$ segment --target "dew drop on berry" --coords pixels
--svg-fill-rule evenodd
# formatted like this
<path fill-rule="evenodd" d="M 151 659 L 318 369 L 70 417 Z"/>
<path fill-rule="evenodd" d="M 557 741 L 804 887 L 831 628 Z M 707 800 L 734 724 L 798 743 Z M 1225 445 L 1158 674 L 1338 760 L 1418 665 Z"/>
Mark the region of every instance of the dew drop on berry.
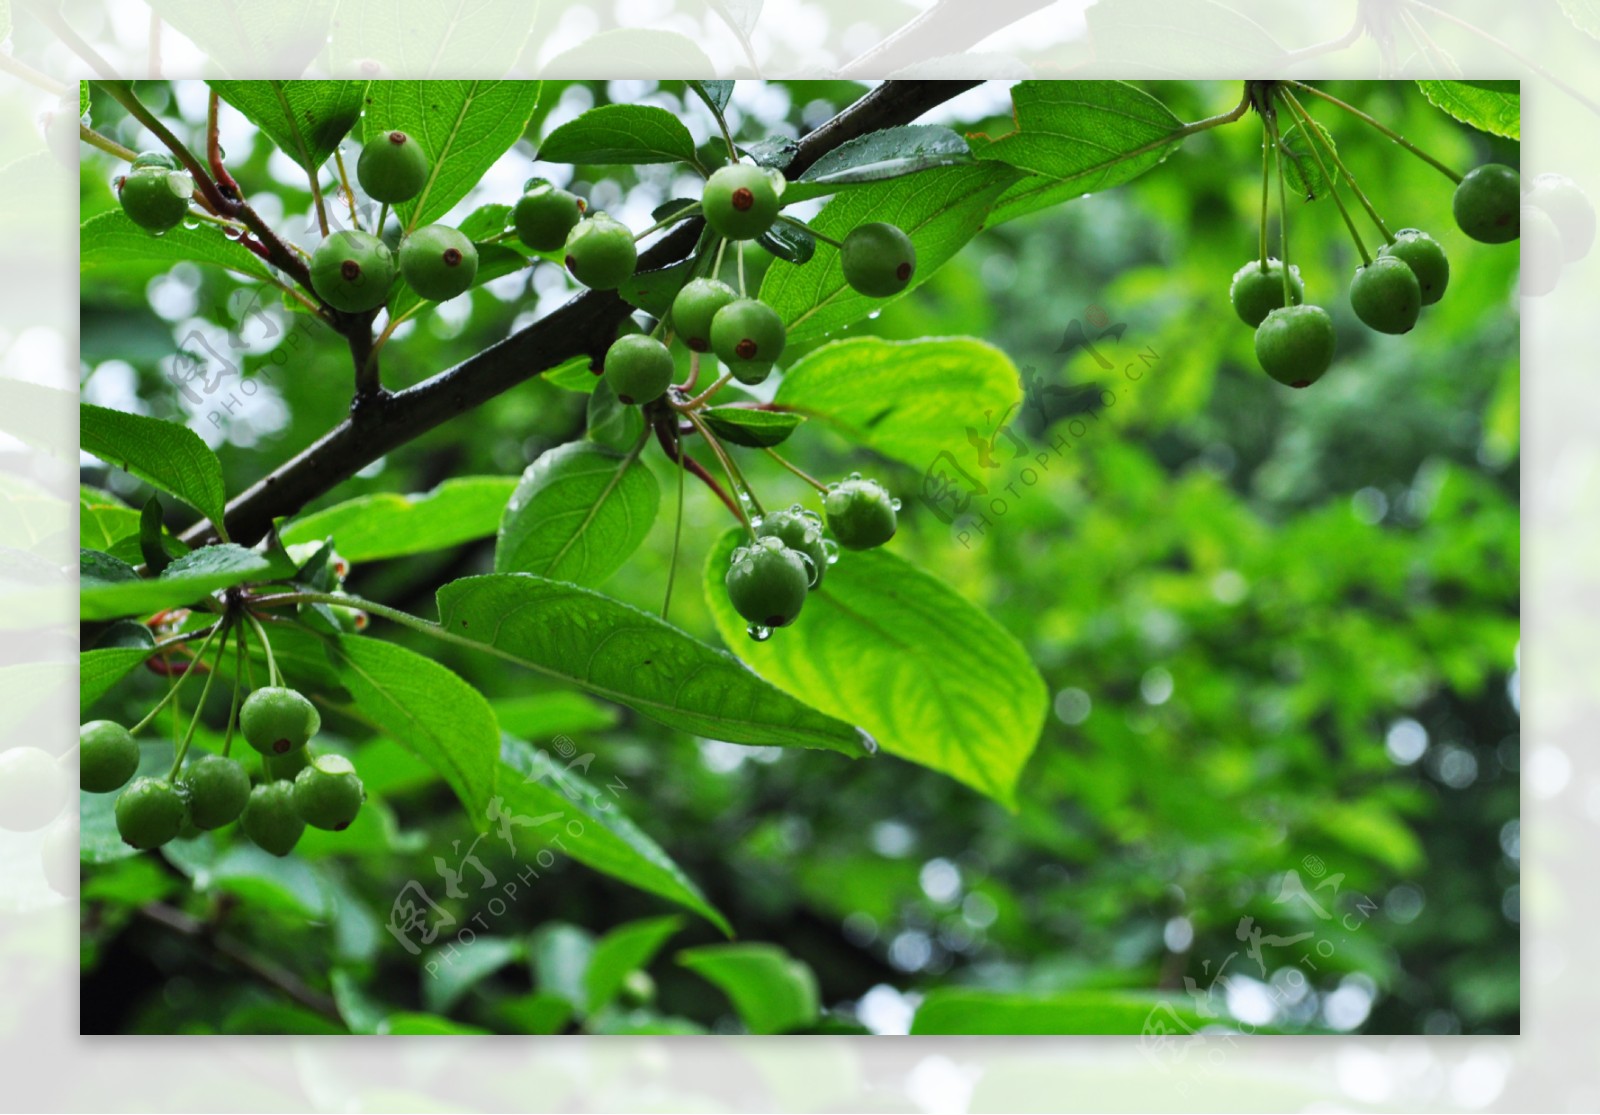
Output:
<path fill-rule="evenodd" d="M 764 642 L 770 639 L 772 634 L 772 629 L 766 626 L 756 624 L 752 624 L 747 627 L 747 634 L 753 641 L 760 642 Z"/>
<path fill-rule="evenodd" d="M 827 564 L 831 565 L 836 564 L 839 559 L 840 549 L 837 543 L 830 539 L 823 539 L 822 545 L 826 558 Z"/>
<path fill-rule="evenodd" d="M 899 511 L 902 506 L 902 501 L 898 498 L 892 498 L 890 501 L 890 505 L 894 510 Z"/>
<path fill-rule="evenodd" d="M 759 531 L 763 525 L 764 521 L 763 517 L 759 515 L 750 517 L 750 528 Z"/>
<path fill-rule="evenodd" d="M 821 574 L 811 558 L 803 552 L 797 550 L 792 552 L 803 562 L 807 570 L 808 580 L 808 588 L 815 588 L 818 583 Z"/>
<path fill-rule="evenodd" d="M 198 219 L 191 217 L 186 217 L 182 222 L 182 227 L 186 230 L 193 231 L 199 229 L 201 223 Z"/>

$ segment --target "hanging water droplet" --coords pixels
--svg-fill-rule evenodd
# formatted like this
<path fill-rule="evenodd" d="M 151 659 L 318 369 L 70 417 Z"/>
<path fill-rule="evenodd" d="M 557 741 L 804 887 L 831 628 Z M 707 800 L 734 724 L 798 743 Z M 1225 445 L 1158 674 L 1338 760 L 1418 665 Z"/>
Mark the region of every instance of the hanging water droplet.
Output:
<path fill-rule="evenodd" d="M 859 480 L 862 478 L 862 474 L 858 471 L 853 471 L 850 475 L 849 479 L 854 480 Z"/>
<path fill-rule="evenodd" d="M 228 239 L 237 241 L 243 239 L 245 234 L 245 230 L 235 226 L 227 225 L 223 227 L 223 235 Z"/>
<path fill-rule="evenodd" d="M 806 566 L 808 573 L 808 588 L 815 588 L 819 581 L 821 573 L 810 556 L 799 550 L 792 551 Z"/>
<path fill-rule="evenodd" d="M 167 230 L 154 230 L 150 232 L 150 236 L 154 238 L 161 238 L 165 236 Z"/>
<path fill-rule="evenodd" d="M 200 226 L 201 222 L 196 218 L 189 216 L 182 221 L 182 227 L 190 231 L 197 230 Z"/>
<path fill-rule="evenodd" d="M 840 482 L 836 481 L 827 484 L 827 490 L 832 491 L 837 490 L 840 486 Z"/>
<path fill-rule="evenodd" d="M 879 749 L 879 745 L 875 738 L 864 729 L 857 726 L 856 731 L 863 749 L 867 754 L 872 755 L 877 753 Z"/>
<path fill-rule="evenodd" d="M 755 515 L 750 517 L 750 525 L 751 529 L 758 531 L 761 529 L 764 521 L 763 517 L 759 515 Z"/>
<path fill-rule="evenodd" d="M 898 498 L 892 498 L 889 503 L 893 509 L 897 511 L 901 509 L 902 505 L 902 501 Z"/>
<path fill-rule="evenodd" d="M 823 539 L 822 546 L 826 556 L 826 560 L 829 565 L 835 564 L 839 559 L 840 549 L 837 543 L 830 539 Z"/>
<path fill-rule="evenodd" d="M 754 641 L 759 642 L 764 642 L 771 638 L 772 633 L 772 629 L 762 625 L 752 624 L 747 627 L 747 635 Z"/>
<path fill-rule="evenodd" d="M 120 193 L 126 181 L 126 175 L 118 175 L 113 177 L 112 182 L 112 186 L 114 190 Z"/>

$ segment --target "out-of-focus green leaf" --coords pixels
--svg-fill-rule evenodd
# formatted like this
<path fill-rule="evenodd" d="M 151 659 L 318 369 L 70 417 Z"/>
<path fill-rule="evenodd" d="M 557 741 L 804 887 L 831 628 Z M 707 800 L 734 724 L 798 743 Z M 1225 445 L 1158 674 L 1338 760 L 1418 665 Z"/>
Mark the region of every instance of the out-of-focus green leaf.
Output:
<path fill-rule="evenodd" d="M 780 1034 L 803 1028 L 815 1021 L 820 1010 L 816 978 L 809 968 L 776 945 L 761 943 L 737 943 L 699 947 L 682 951 L 677 956 L 678 962 L 718 986 L 729 998 L 747 1029 L 754 1034 Z"/>

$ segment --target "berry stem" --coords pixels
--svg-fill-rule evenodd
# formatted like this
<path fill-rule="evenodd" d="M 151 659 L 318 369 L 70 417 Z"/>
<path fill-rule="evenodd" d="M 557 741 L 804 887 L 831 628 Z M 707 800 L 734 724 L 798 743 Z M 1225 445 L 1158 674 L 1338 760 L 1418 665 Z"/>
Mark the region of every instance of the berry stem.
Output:
<path fill-rule="evenodd" d="M 653 423 L 659 443 L 667 454 L 681 469 L 694 475 L 709 488 L 737 519 L 740 515 L 736 501 L 725 491 L 717 480 L 696 460 L 682 450 L 681 433 L 696 431 L 692 425 L 685 431 L 678 431 L 676 420 L 669 415 L 663 415 Z"/>
<path fill-rule="evenodd" d="M 1280 222 L 1280 260 L 1282 268 L 1282 282 L 1284 307 L 1294 305 L 1291 284 L 1291 263 L 1289 249 L 1287 187 L 1275 112 L 1269 111 L 1265 118 L 1273 149 L 1279 192 Z"/>
<path fill-rule="evenodd" d="M 1301 123 L 1302 128 L 1310 136 L 1313 132 L 1317 133 L 1312 145 L 1314 154 L 1317 140 L 1322 142 L 1332 162 L 1376 226 L 1387 243 L 1393 244 L 1396 240 L 1368 197 L 1360 187 L 1352 172 L 1347 168 L 1329 139 L 1313 126 L 1309 114 L 1292 92 L 1285 88 L 1282 93 L 1290 107 Z M 1323 167 L 1323 174 L 1328 178 L 1336 200 L 1338 200 L 1336 185 Z"/>
<path fill-rule="evenodd" d="M 771 447 L 765 447 L 764 452 L 784 468 L 818 491 L 825 494 L 828 490 L 827 486 L 798 467 L 783 457 Z"/>
<path fill-rule="evenodd" d="M 130 733 L 135 735 L 150 724 L 167 705 L 175 700 L 185 682 L 192 671 L 186 669 L 177 679 L 164 697 L 151 709 L 147 715 L 129 729 Z M 203 660 L 209 646 L 213 639 L 224 626 L 224 622 L 220 621 L 211 627 L 194 659 L 195 663 Z"/>
<path fill-rule="evenodd" d="M 136 152 L 92 130 L 80 122 L 80 140 L 85 143 L 117 158 L 131 163 L 137 156 Z"/>
<path fill-rule="evenodd" d="M 737 257 L 738 287 L 741 298 L 747 297 L 745 265 L 745 243 L 742 239 L 737 246 Z"/>
<path fill-rule="evenodd" d="M 1441 172 L 1454 183 L 1459 184 L 1463 176 L 1455 172 L 1446 165 L 1369 114 L 1342 100 L 1314 86 L 1293 80 L 1291 84 L 1334 105 L 1364 122 L 1403 148 Z"/>
<path fill-rule="evenodd" d="M 1263 157 L 1262 168 L 1262 188 L 1260 212 L 1259 247 L 1259 257 L 1261 273 L 1268 272 L 1268 230 L 1270 195 L 1270 175 L 1272 150 L 1264 127 L 1262 146 Z"/>
<path fill-rule="evenodd" d="M 786 214 L 779 214 L 778 220 L 805 233 L 822 242 L 830 245 L 836 249 L 842 250 L 843 246 L 842 242 L 820 232 L 799 219 L 791 217 Z"/>
<path fill-rule="evenodd" d="M 247 660 L 245 633 L 245 625 L 240 625 L 237 632 L 237 640 L 235 646 L 235 673 L 229 711 L 221 753 L 225 758 L 230 755 L 232 741 L 236 727 Z"/>
<path fill-rule="evenodd" d="M 700 203 L 696 202 L 685 206 L 664 217 L 640 232 L 634 235 L 633 239 L 637 243 L 653 233 L 676 224 L 693 216 L 700 211 Z"/>
<path fill-rule="evenodd" d="M 348 208 L 351 225 L 353 229 L 360 230 L 360 222 L 355 194 L 351 186 L 346 166 L 342 156 L 342 150 L 336 147 L 334 153 L 334 157 L 339 180 L 339 188 Z M 381 232 L 381 225 L 378 231 Z"/>
<path fill-rule="evenodd" d="M 676 409 L 685 413 L 700 409 L 733 378 L 732 371 L 724 373 L 703 392 L 682 404 L 671 404 Z"/>
<path fill-rule="evenodd" d="M 228 625 L 224 622 L 222 638 L 219 644 L 215 658 L 207 676 L 188 726 L 178 747 L 173 765 L 167 776 L 169 782 L 175 778 L 181 769 L 193 737 L 204 710 L 210 689 L 219 671 L 222 657 L 225 653 L 229 637 Z"/>
<path fill-rule="evenodd" d="M 390 206 L 388 202 L 383 202 L 380 206 L 380 211 L 378 216 L 376 225 L 373 231 L 375 235 L 381 236 L 389 216 L 390 210 Z"/>
<path fill-rule="evenodd" d="M 706 442 L 718 459 L 727 477 L 730 488 L 736 497 L 741 495 L 754 506 L 758 514 L 764 514 L 761 506 L 747 486 L 742 484 L 742 478 L 737 476 L 737 470 L 730 457 L 717 438 L 693 411 L 686 411 L 686 416 Z M 756 535 L 748 514 L 742 506 L 737 506 L 736 513 L 754 541 Z"/>
<path fill-rule="evenodd" d="M 690 355 L 690 364 L 688 378 L 681 384 L 675 385 L 678 390 L 686 393 L 693 390 L 698 382 L 701 364 L 701 353 L 691 350 Z"/>
<path fill-rule="evenodd" d="M 728 241 L 724 238 L 719 239 L 710 277 L 720 279 L 722 271 L 726 246 Z"/>
<path fill-rule="evenodd" d="M 1317 167 L 1327 184 L 1330 193 L 1363 261 L 1363 266 L 1369 266 L 1372 261 L 1353 220 L 1338 192 L 1337 181 L 1329 171 L 1321 156 L 1316 136 L 1317 128 L 1309 116 L 1301 113 L 1291 94 L 1284 90 L 1283 95 L 1290 107 L 1292 115 L 1298 115 L 1298 122 Z M 1280 149 L 1280 159 L 1284 155 Z"/>
<path fill-rule="evenodd" d="M 211 91 L 208 100 L 206 141 L 207 159 L 214 179 L 225 196 L 236 199 L 240 196 L 239 185 L 225 166 L 219 135 L 220 98 L 216 91 Z M 317 199 L 319 216 L 322 216 L 320 193 L 313 177 L 312 184 L 313 196 Z M 326 233 L 325 222 L 322 230 Z"/>
<path fill-rule="evenodd" d="M 267 633 L 257 617 L 247 611 L 245 615 L 255 630 L 261 641 L 268 668 L 268 684 L 275 687 L 280 684 L 281 679 Z"/>
<path fill-rule="evenodd" d="M 680 467 L 677 471 L 677 499 L 673 545 L 669 561 L 668 574 L 661 614 L 663 621 L 667 621 L 681 545 L 681 539 L 685 510 L 684 506 L 685 486 L 684 476 L 687 470 Z M 677 455 L 681 455 L 681 437 L 674 431 L 673 442 Z"/>

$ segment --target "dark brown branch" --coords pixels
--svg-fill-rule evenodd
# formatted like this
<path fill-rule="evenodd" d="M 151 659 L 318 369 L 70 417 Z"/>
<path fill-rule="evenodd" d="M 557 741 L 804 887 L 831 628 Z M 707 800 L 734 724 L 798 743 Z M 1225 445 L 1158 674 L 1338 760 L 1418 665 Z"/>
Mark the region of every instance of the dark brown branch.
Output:
<path fill-rule="evenodd" d="M 632 309 L 613 292 L 590 291 L 580 294 L 556 312 L 449 369 L 394 395 L 381 395 L 353 409 L 352 416 L 230 502 L 226 515 L 228 534 L 238 543 L 249 545 L 262 538 L 275 518 L 289 515 L 335 487 L 378 458 L 576 355 L 598 360 L 614 338 L 617 325 Z M 886 82 L 799 141 L 799 150 L 786 172 L 793 177 L 843 142 L 881 128 L 910 122 L 935 106 L 979 83 L 966 81 Z M 662 267 L 689 256 L 698 240 L 702 223 L 693 219 L 671 231 L 640 258 L 641 271 Z M 204 521 L 186 532 L 183 539 L 193 546 L 213 540 L 217 533 Z"/>

